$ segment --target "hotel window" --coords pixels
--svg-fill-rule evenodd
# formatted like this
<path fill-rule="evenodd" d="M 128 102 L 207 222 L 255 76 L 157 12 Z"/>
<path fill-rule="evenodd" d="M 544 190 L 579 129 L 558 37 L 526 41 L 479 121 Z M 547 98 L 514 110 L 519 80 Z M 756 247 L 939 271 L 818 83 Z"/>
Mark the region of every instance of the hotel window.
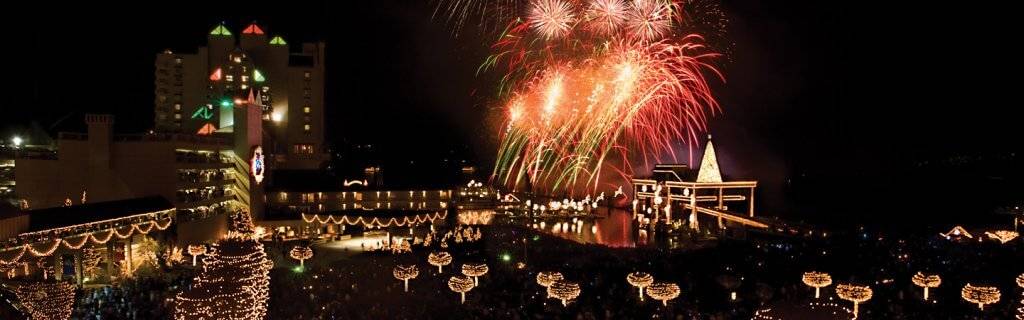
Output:
<path fill-rule="evenodd" d="M 315 194 L 313 193 L 303 193 L 302 196 L 302 202 L 305 203 L 310 203 L 315 202 Z"/>
<path fill-rule="evenodd" d="M 294 147 L 294 153 L 299 154 L 313 154 L 313 145 L 311 144 L 295 144 Z"/>
<path fill-rule="evenodd" d="M 303 92 L 304 97 L 308 97 L 307 98 L 310 96 L 311 92 L 309 89 L 304 89 Z"/>
<path fill-rule="evenodd" d="M 280 192 L 282 193 L 279 193 L 279 201 L 284 202 L 288 200 L 288 194 L 284 192 Z"/>
<path fill-rule="evenodd" d="M 180 64 L 184 61 L 180 58 L 175 58 L 175 63 Z"/>
<path fill-rule="evenodd" d="M 305 124 L 304 127 L 304 131 L 307 133 L 309 133 L 311 129 L 311 128 L 310 124 Z"/>
<path fill-rule="evenodd" d="M 307 71 L 307 72 L 304 73 L 304 78 L 311 78 L 311 73 Z"/>
<path fill-rule="evenodd" d="M 176 111 L 180 111 L 181 109 L 181 104 L 174 104 L 174 110 Z"/>
<path fill-rule="evenodd" d="M 231 82 L 233 82 L 233 75 L 226 75 L 225 77 L 226 81 Z"/>
<path fill-rule="evenodd" d="M 241 75 L 241 81 L 244 82 L 248 82 L 248 77 L 247 75 L 243 75 L 242 77 Z"/>
<path fill-rule="evenodd" d="M 180 120 L 181 118 L 181 114 L 179 113 L 175 113 L 174 116 L 175 120 Z"/>
<path fill-rule="evenodd" d="M 311 112 L 311 108 L 309 106 L 305 106 L 303 109 L 304 113 L 309 114 Z"/>

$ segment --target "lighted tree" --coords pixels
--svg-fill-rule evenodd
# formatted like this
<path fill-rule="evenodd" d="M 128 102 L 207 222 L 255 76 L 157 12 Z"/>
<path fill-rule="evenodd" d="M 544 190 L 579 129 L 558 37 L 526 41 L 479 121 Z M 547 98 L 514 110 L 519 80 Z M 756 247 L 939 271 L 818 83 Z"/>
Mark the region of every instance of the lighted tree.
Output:
<path fill-rule="evenodd" d="M 443 252 L 430 253 L 428 256 L 428 263 L 434 266 L 438 267 L 439 273 L 443 273 L 443 266 L 450 264 L 452 261 L 452 256 L 447 252 Z"/>
<path fill-rule="evenodd" d="M 853 302 L 854 306 L 853 310 L 855 318 L 858 314 L 859 310 L 859 304 L 867 301 L 871 299 L 873 292 L 871 288 L 867 286 L 860 286 L 848 284 L 841 284 L 836 287 L 836 294 L 842 299 Z"/>
<path fill-rule="evenodd" d="M 561 300 L 563 307 L 567 305 L 568 301 L 572 300 L 579 296 L 581 291 L 580 286 L 576 283 L 560 280 L 553 283 L 547 287 L 547 292 L 548 296 Z"/>
<path fill-rule="evenodd" d="M 679 286 L 673 283 L 654 283 L 646 288 L 646 293 L 654 299 L 662 302 L 664 306 L 667 306 L 667 301 L 677 298 L 680 294 L 680 290 Z"/>
<path fill-rule="evenodd" d="M 163 255 L 166 267 L 171 267 L 182 262 L 184 258 L 183 255 L 183 250 L 179 247 L 170 247 L 166 249 Z"/>
<path fill-rule="evenodd" d="M 928 301 L 929 297 L 929 288 L 933 288 L 938 287 L 941 283 L 941 279 L 939 275 L 934 274 L 930 275 L 926 275 L 918 271 L 911 279 L 914 284 L 924 289 L 924 300 Z"/>
<path fill-rule="evenodd" d="M 974 286 L 968 283 L 961 291 L 962 298 L 966 301 L 977 304 L 980 310 L 984 310 L 984 305 L 998 302 L 1002 295 L 997 287 Z"/>
<path fill-rule="evenodd" d="M 25 310 L 33 320 L 61 320 L 70 318 L 72 309 L 75 301 L 76 288 L 73 284 L 66 282 L 33 282 L 35 283 L 21 284 L 16 286 L 14 290 L 16 296 Z"/>
<path fill-rule="evenodd" d="M 832 284 L 832 279 L 830 275 L 826 273 L 820 272 L 812 271 L 810 272 L 805 272 L 802 277 L 802 280 L 805 285 L 815 288 L 815 299 L 820 298 L 820 289 L 828 286 Z"/>
<path fill-rule="evenodd" d="M 267 257 L 262 244 L 254 239 L 228 237 L 212 245 L 210 251 L 204 259 L 204 269 L 194 280 L 192 286 L 176 296 L 174 318 L 178 320 L 195 319 L 265 319 L 267 312 L 267 303 L 269 295 L 269 272 L 274 265 Z"/>
<path fill-rule="evenodd" d="M 189 245 L 188 248 L 188 253 L 193 256 L 192 257 L 192 266 L 196 266 L 197 262 L 197 258 L 198 256 L 206 254 L 207 250 L 207 246 L 201 244 L 199 245 Z"/>
<path fill-rule="evenodd" d="M 641 301 L 645 300 L 644 299 L 644 288 L 651 285 L 654 281 L 653 277 L 649 274 L 644 272 L 635 272 L 628 274 L 626 278 L 628 283 L 638 288 L 639 290 L 639 296 Z"/>
<path fill-rule="evenodd" d="M 255 225 L 250 214 L 246 211 L 242 210 L 237 210 L 231 217 L 231 225 L 229 231 L 240 234 L 245 235 L 251 235 L 255 234 Z"/>
<path fill-rule="evenodd" d="M 473 279 L 467 276 L 461 275 L 451 276 L 448 282 L 448 286 L 452 291 L 460 293 L 461 297 L 460 303 L 465 303 L 465 293 L 473 289 L 475 285 Z"/>
<path fill-rule="evenodd" d="M 304 260 L 312 258 L 313 254 L 312 249 L 306 246 L 295 246 L 290 250 L 289 255 L 292 258 L 300 261 L 300 267 L 304 268 Z"/>
<path fill-rule="evenodd" d="M 396 279 L 404 281 L 404 286 L 405 292 L 408 292 L 408 288 L 409 280 L 416 278 L 419 274 L 418 268 L 414 265 L 402 266 L 404 265 L 397 265 L 393 270 L 393 274 Z"/>
<path fill-rule="evenodd" d="M 482 263 L 477 264 L 463 264 L 462 269 L 462 273 L 467 276 L 474 278 L 474 285 L 479 286 L 478 277 L 482 276 L 488 273 L 489 269 L 487 265 Z"/>
<path fill-rule="evenodd" d="M 97 250 L 91 247 L 86 247 L 81 252 L 81 261 L 83 272 L 87 277 L 95 279 L 102 258 L 102 254 Z"/>

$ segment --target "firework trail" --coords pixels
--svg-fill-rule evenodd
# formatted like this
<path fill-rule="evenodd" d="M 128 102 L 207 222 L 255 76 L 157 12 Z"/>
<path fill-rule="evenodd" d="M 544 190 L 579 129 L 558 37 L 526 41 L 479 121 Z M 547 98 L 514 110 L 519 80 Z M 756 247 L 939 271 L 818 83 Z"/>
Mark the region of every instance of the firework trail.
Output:
<path fill-rule="evenodd" d="M 721 111 L 709 85 L 709 79 L 725 79 L 712 64 L 720 55 L 706 47 L 704 37 L 695 33 L 702 22 L 724 19 L 698 17 L 683 11 L 690 6 L 716 14 L 721 12 L 716 5 L 704 0 L 533 0 L 515 4 L 523 10 L 514 18 L 507 17 L 507 24 L 491 47 L 494 53 L 481 65 L 479 72 L 501 71 L 503 76 L 498 87 L 504 122 L 492 182 L 514 189 L 528 188 L 547 194 L 571 194 L 592 192 L 611 179 L 628 180 L 636 166 L 647 166 L 656 161 L 678 161 L 677 156 L 707 131 L 707 119 Z"/>

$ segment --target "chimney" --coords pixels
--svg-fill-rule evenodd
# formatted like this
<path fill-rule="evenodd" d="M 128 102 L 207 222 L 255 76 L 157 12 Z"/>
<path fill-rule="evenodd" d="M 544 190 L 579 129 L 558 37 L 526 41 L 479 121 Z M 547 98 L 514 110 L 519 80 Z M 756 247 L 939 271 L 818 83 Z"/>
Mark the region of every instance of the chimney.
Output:
<path fill-rule="evenodd" d="M 85 119 L 88 129 L 89 165 L 90 169 L 105 169 L 110 168 L 110 163 L 112 136 L 112 128 L 114 121 L 114 116 L 110 115 L 85 114 Z"/>

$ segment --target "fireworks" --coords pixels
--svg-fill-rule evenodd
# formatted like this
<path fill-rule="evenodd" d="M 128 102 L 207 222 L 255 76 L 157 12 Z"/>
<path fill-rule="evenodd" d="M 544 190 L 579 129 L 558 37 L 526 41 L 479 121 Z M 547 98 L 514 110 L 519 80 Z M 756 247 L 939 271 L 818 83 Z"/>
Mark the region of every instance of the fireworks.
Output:
<path fill-rule="evenodd" d="M 628 14 L 629 18 L 625 28 L 630 32 L 631 36 L 641 41 L 654 41 L 667 35 L 672 26 L 672 15 L 673 11 L 670 3 L 665 0 L 634 0 Z"/>
<path fill-rule="evenodd" d="M 589 3 L 586 13 L 587 25 L 590 31 L 597 35 L 609 36 L 617 33 L 627 20 L 628 6 L 624 0 L 594 0 Z"/>
<path fill-rule="evenodd" d="M 528 21 L 529 25 L 538 33 L 542 35 L 547 39 L 561 38 L 569 34 L 577 19 L 572 6 L 569 2 L 562 0 L 536 0 L 531 3 Z"/>

